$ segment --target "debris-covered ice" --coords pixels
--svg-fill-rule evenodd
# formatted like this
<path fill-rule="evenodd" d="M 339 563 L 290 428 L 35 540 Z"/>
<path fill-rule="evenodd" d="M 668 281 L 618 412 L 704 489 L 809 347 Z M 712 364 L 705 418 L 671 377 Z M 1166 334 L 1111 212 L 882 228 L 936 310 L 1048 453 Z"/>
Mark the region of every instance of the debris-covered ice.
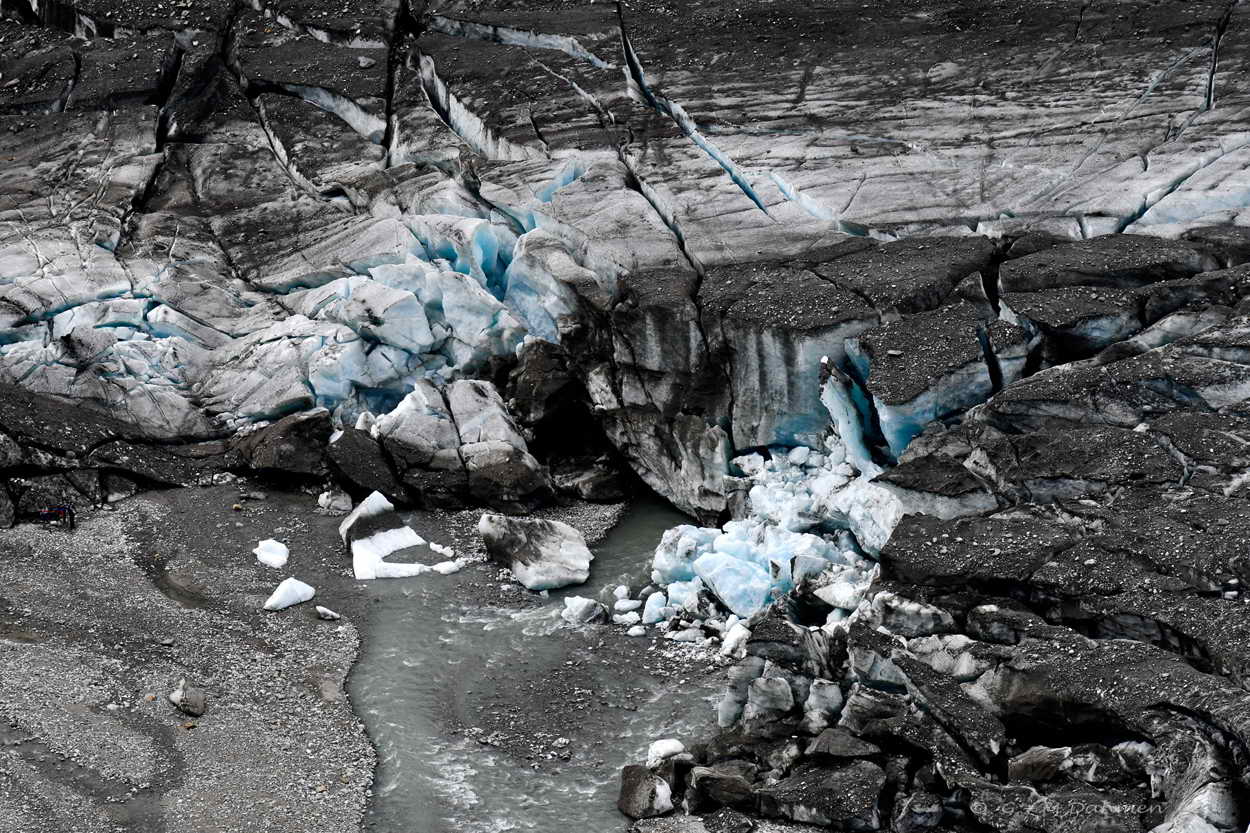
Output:
<path fill-rule="evenodd" d="M 353 559 L 353 571 L 356 579 L 363 580 L 416 576 L 429 571 L 430 567 L 423 564 L 388 563 L 385 558 L 404 549 L 425 545 L 425 540 L 403 522 L 391 503 L 381 493 L 373 492 L 358 505 L 339 526 L 339 533 L 344 543 L 350 547 Z"/>
<path fill-rule="evenodd" d="M 528 589 L 543 591 L 585 582 L 589 576 L 590 564 L 594 557 L 580 532 L 571 526 L 562 522 L 531 518 L 512 517 L 494 513 L 484 513 L 479 522 L 478 528 L 490 557 L 510 570 L 515 578 Z"/>

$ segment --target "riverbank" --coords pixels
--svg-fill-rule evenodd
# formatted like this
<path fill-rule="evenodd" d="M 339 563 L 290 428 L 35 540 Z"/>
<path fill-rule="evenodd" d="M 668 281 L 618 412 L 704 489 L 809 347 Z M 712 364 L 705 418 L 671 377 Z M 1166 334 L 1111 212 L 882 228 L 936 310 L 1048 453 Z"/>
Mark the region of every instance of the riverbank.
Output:
<path fill-rule="evenodd" d="M 238 485 L 151 493 L 118 505 L 114 510 L 81 512 L 76 532 L 28 524 L 0 534 L 0 713 L 4 754 L 0 756 L 0 831 L 129 830 L 157 833 L 245 830 L 279 832 L 359 829 L 376 756 L 344 693 L 344 681 L 357 654 L 365 600 L 345 573 L 333 518 L 313 514 L 315 496 L 269 492 L 261 499 L 241 499 Z M 311 604 L 271 614 L 261 610 L 268 593 L 289 574 L 317 587 L 317 602 L 342 613 L 341 621 L 320 621 Z M 208 709 L 200 718 L 178 712 L 166 698 L 181 678 L 207 691 Z M 285 540 L 292 554 L 285 570 L 258 566 L 250 552 L 260 538 Z"/>
<path fill-rule="evenodd" d="M 459 811 L 454 796 L 475 793 L 477 804 L 494 809 L 521 790 L 566 793 L 571 804 L 561 811 L 628 826 L 615 812 L 611 790 L 619 763 L 687 714 L 710 715 L 700 692 L 714 690 L 718 667 L 691 647 L 627 638 L 620 628 L 567 629 L 559 626 L 560 593 L 548 599 L 523 590 L 484 557 L 475 527 L 481 512 L 415 512 L 406 516 L 416 530 L 471 560 L 460 574 L 368 583 L 354 581 L 336 531 L 340 518 L 317 514 L 315 496 L 242 483 L 149 493 L 104 510 L 83 511 L 76 532 L 26 523 L 0 536 L 0 832 L 133 830 L 145 833 L 203 833 L 207 831 L 434 830 Z M 626 519 L 624 551 L 602 553 L 591 583 L 570 593 L 602 594 L 629 574 L 645 575 L 646 562 L 634 553 L 653 546 L 651 529 L 631 531 Z M 543 513 L 575 525 L 599 545 L 625 513 L 625 505 L 574 504 Z M 272 614 L 261 610 L 266 596 L 289 574 L 317 587 L 315 602 Z M 409 671 L 431 684 L 429 700 L 414 702 L 389 686 L 386 669 L 396 655 L 407 655 Z M 200 718 L 181 713 L 166 698 L 182 678 L 208 692 L 208 710 Z M 290 546 L 290 561 L 281 571 L 259 566 L 250 552 L 258 540 L 273 537 Z M 418 727 L 444 745 L 441 757 L 423 749 L 399 750 L 389 726 Z M 408 754 L 444 768 L 446 791 L 396 761 Z M 406 629 L 424 611 L 434 616 L 419 640 Z M 314 603 L 341 613 L 338 622 L 318 619 Z M 468 769 L 507 771 L 504 781 Z M 375 782 L 378 755 L 369 734 L 385 754 Z M 414 802 L 425 807 L 426 819 L 410 814 Z M 518 807 L 519 828 L 532 826 Z"/>
<path fill-rule="evenodd" d="M 639 589 L 662 530 L 683 518 L 657 500 L 642 498 L 627 507 L 575 503 L 539 513 L 582 530 L 596 555 L 588 583 L 543 596 L 523 590 L 484 556 L 475 528 L 481 512 L 415 513 L 405 516 L 419 533 L 475 560 L 467 569 L 448 577 L 371 583 L 367 636 L 349 682 L 350 697 L 378 749 L 379 763 L 365 828 L 372 833 L 480 833 L 501 830 L 549 831 L 566 827 L 606 831 L 625 831 L 631 823 L 615 809 L 621 767 L 659 736 L 706 734 L 714 715 L 708 698 L 719 693 L 722 672 L 718 660 L 705 649 L 660 639 L 627 637 L 621 626 L 567 627 L 559 617 L 565 595 L 585 595 L 607 600 L 620 582 Z"/>

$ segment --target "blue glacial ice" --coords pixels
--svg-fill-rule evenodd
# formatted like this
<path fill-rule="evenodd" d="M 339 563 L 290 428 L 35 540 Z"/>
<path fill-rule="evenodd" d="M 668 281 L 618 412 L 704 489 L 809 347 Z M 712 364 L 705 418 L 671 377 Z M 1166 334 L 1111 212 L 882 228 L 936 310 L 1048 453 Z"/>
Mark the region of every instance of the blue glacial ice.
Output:
<path fill-rule="evenodd" d="M 667 588 L 667 604 L 649 599 L 642 616 L 646 622 L 668 611 L 695 610 L 700 591 L 704 591 L 730 612 L 746 619 L 803 581 L 837 587 L 836 596 L 848 610 L 854 608 L 876 565 L 858 553 L 842 528 L 847 527 L 845 511 L 838 507 L 838 497 L 859 481 L 856 470 L 846 462 L 846 449 L 837 437 L 829 437 L 822 451 L 804 447 L 771 449 L 769 456 L 750 454 L 733 460 L 749 481 L 749 516 L 728 522 L 720 529 L 682 525 L 666 532 L 653 557 L 652 581 Z"/>

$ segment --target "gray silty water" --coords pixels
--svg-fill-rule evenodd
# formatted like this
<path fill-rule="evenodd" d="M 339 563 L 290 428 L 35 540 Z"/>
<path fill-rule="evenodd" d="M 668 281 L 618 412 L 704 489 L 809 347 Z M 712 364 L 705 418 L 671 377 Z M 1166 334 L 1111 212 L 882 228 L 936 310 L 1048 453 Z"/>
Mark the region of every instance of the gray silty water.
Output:
<path fill-rule="evenodd" d="M 687 520 L 655 498 L 637 501 L 598 547 L 588 584 L 551 594 L 550 599 L 523 593 L 503 596 L 515 603 L 501 606 L 480 591 L 483 586 L 499 590 L 493 567 L 474 566 L 456 575 L 373 582 L 364 590 L 373 597 L 367 643 L 350 680 L 350 694 L 380 754 L 367 827 L 380 833 L 424 833 L 576 829 L 590 831 L 624 830 L 629 824 L 615 809 L 620 766 L 641 760 L 650 741 L 667 735 L 692 739 L 704 733 L 714 718 L 710 701 L 720 674 L 705 660 L 687 660 L 692 648 L 667 641 L 625 637 L 620 627 L 569 628 L 559 619 L 563 594 L 589 595 L 610 601 L 612 588 L 626 582 L 635 592 L 645 583 L 651 555 L 664 529 Z"/>

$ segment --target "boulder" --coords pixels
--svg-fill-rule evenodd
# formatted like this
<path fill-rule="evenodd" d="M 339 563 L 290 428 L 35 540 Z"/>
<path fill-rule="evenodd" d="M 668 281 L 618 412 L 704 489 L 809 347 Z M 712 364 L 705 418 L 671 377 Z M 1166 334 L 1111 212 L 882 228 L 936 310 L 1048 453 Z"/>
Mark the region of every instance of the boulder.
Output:
<path fill-rule="evenodd" d="M 468 477 L 468 489 L 475 501 L 497 508 L 519 510 L 538 505 L 551 489 L 546 473 L 536 459 L 524 449 L 503 441 L 494 440 L 461 445 L 460 451 Z"/>
<path fill-rule="evenodd" d="M 856 737 L 845 729 L 836 727 L 823 730 L 806 748 L 805 754 L 810 757 L 828 759 L 867 757 L 881 752 L 880 748 L 874 744 Z"/>
<path fill-rule="evenodd" d="M 809 770 L 786 778 L 757 792 L 760 812 L 765 816 L 797 822 L 837 828 L 873 830 L 879 827 L 878 799 L 885 782 L 885 772 L 873 763 L 861 760 L 826 768 Z"/>
<path fill-rule="evenodd" d="M 478 527 L 488 553 L 493 560 L 510 570 L 518 581 L 530 590 L 545 590 L 581 583 L 587 580 L 593 556 L 580 532 L 563 522 L 531 518 L 519 518 L 487 513 L 480 519 Z"/>
<path fill-rule="evenodd" d="M 713 810 L 720 807 L 729 807 L 741 810 L 753 810 L 755 805 L 751 783 L 741 774 L 719 765 L 711 767 L 694 767 L 690 775 L 690 784 L 687 794 L 687 802 L 691 812 L 699 812 Z"/>
<path fill-rule="evenodd" d="M 355 494 L 379 492 L 392 501 L 402 502 L 407 500 L 407 495 L 377 440 L 367 432 L 350 426 L 334 434 L 327 447 L 327 459 L 341 481 Z"/>
<path fill-rule="evenodd" d="M 170 702 L 180 711 L 190 716 L 197 717 L 201 716 L 207 711 L 207 694 L 203 689 L 192 686 L 188 686 L 185 678 L 179 680 L 178 685 L 168 698 Z"/>
<path fill-rule="evenodd" d="M 619 810 L 631 819 L 649 818 L 663 815 L 673 809 L 672 794 L 670 786 L 666 781 L 643 766 L 635 765 L 626 765 L 621 772 L 621 787 L 617 805 Z"/>
<path fill-rule="evenodd" d="M 231 451 L 243 466 L 255 470 L 298 475 L 317 476 L 325 472 L 325 451 L 332 432 L 329 412 L 324 408 L 317 408 L 310 411 L 289 415 L 267 426 L 236 438 L 231 444 Z"/>

